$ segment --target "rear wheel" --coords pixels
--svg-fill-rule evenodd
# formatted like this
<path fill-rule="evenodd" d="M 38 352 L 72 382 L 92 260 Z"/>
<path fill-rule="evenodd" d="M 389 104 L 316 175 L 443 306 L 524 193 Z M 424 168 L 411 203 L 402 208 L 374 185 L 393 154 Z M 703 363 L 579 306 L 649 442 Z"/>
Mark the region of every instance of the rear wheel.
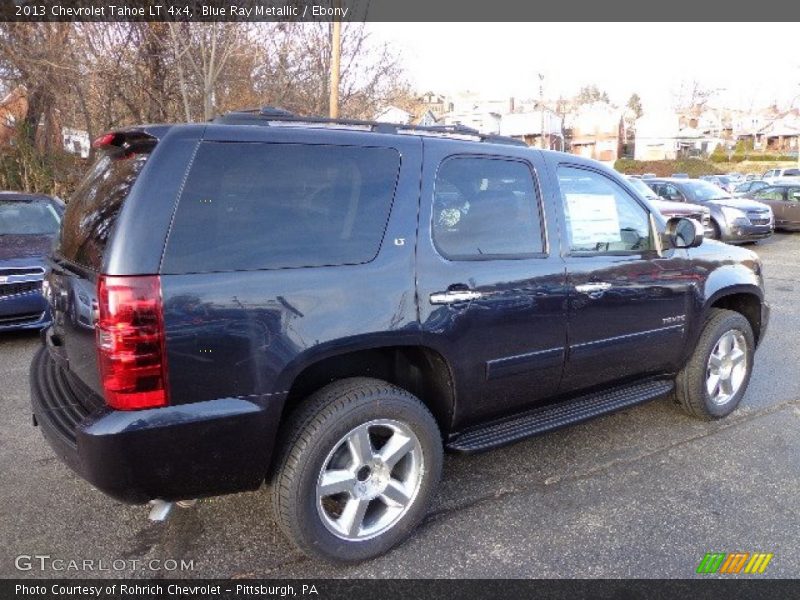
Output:
<path fill-rule="evenodd" d="M 718 419 L 728 415 L 736 409 L 747 388 L 752 370 L 755 345 L 752 329 L 748 320 L 741 314 L 730 310 L 712 309 L 692 357 L 676 379 L 676 396 L 679 402 L 690 415 L 705 419 Z"/>
<path fill-rule="evenodd" d="M 426 513 L 439 478 L 443 454 L 439 430 L 430 412 L 416 397 L 393 385 L 375 379 L 355 378 L 333 383 L 311 396 L 291 419 L 273 487 L 273 502 L 278 523 L 286 535 L 306 554 L 337 562 L 361 561 L 382 554 L 407 537 Z"/>

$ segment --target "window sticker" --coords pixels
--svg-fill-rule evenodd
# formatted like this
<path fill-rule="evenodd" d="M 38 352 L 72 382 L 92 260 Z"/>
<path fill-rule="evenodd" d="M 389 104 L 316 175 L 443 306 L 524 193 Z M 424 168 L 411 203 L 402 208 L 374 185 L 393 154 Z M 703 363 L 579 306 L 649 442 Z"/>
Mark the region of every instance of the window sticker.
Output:
<path fill-rule="evenodd" d="M 620 225 L 616 202 L 614 195 L 607 195 L 576 193 L 566 193 L 565 195 L 573 247 L 593 247 L 600 243 L 611 243 L 620 241 Z"/>

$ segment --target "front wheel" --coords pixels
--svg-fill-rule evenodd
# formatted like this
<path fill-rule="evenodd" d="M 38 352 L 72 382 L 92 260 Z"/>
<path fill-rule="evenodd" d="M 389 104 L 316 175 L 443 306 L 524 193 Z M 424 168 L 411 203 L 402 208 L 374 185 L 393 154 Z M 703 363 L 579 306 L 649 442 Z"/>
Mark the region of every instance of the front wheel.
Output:
<path fill-rule="evenodd" d="M 676 396 L 678 401 L 690 415 L 709 420 L 725 417 L 736 409 L 747 388 L 752 371 L 755 346 L 753 333 L 749 321 L 741 314 L 730 310 L 712 309 L 696 347 L 689 361 L 676 379 Z"/>
<path fill-rule="evenodd" d="M 715 240 L 721 240 L 722 238 L 721 228 L 717 222 L 713 219 L 711 219 L 711 227 L 712 231 L 711 234 L 711 238 Z"/>
<path fill-rule="evenodd" d="M 407 537 L 426 513 L 440 476 L 443 452 L 439 430 L 430 412 L 418 399 L 404 390 L 382 381 L 355 377 L 330 384 L 309 398 L 290 420 L 273 487 L 273 502 L 278 523 L 286 535 L 306 554 L 334 562 L 355 562 L 380 555 Z"/>

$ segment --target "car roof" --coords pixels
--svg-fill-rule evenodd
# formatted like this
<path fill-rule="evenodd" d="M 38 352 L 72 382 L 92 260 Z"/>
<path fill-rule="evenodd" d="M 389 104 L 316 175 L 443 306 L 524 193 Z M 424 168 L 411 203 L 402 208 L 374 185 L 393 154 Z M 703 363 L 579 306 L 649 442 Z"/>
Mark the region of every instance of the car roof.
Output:
<path fill-rule="evenodd" d="M 6 200 L 22 202 L 29 202 L 45 200 L 57 203 L 62 202 L 59 198 L 43 194 L 14 191 L 0 191 L 0 200 Z"/>

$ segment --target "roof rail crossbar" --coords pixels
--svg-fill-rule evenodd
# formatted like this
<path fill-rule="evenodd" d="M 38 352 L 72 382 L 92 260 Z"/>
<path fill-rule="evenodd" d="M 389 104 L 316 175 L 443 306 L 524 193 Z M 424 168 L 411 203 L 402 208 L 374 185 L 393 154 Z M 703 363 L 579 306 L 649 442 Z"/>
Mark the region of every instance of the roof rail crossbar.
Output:
<path fill-rule="evenodd" d="M 426 126 L 418 125 L 405 125 L 374 121 L 354 119 L 300 116 L 284 109 L 272 107 L 266 107 L 259 109 L 247 109 L 228 112 L 214 119 L 213 122 L 228 124 L 252 124 L 256 123 L 264 125 L 277 124 L 290 124 L 331 127 L 354 128 L 380 133 L 392 134 L 451 136 L 469 138 L 484 142 L 514 145 L 527 146 L 524 141 L 509 137 L 492 134 L 484 134 L 473 128 L 459 124 Z"/>

